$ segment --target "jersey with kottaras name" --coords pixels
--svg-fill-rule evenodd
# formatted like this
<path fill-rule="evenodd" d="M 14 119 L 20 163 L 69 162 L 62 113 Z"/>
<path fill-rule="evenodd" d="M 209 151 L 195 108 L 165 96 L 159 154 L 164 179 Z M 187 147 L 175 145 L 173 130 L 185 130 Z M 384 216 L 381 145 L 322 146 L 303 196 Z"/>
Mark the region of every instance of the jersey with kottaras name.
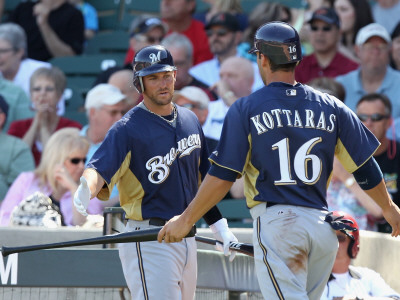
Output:
<path fill-rule="evenodd" d="M 204 136 L 197 118 L 190 110 L 177 106 L 176 128 L 172 126 L 161 117 L 137 106 L 131 110 L 111 128 L 102 144 L 87 166 L 94 169 L 102 176 L 106 183 L 98 195 L 99 199 L 107 199 L 116 182 L 120 195 L 120 202 L 126 213 L 127 218 L 138 220 L 156 217 L 168 220 L 174 216 L 181 214 L 194 197 L 200 183 L 209 168 L 208 153 Z"/>
<path fill-rule="evenodd" d="M 211 162 L 244 175 L 246 203 L 251 208 L 263 201 L 322 209 L 327 209 L 326 192 L 333 166 L 333 153 L 337 156 L 347 170 L 352 173 L 366 162 L 376 150 L 379 143 L 372 133 L 361 123 L 355 114 L 340 101 L 334 97 L 298 83 L 294 86 L 280 82 L 273 82 L 247 97 L 241 98 L 232 105 L 226 116 L 219 145 L 210 158 Z"/>

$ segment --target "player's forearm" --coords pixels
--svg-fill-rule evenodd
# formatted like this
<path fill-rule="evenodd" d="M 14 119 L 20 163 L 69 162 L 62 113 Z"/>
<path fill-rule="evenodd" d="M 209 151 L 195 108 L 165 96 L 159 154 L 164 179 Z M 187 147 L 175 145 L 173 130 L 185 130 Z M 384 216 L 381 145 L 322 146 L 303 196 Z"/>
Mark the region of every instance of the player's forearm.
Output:
<path fill-rule="evenodd" d="M 88 184 L 88 186 L 90 190 L 90 197 L 91 199 L 97 196 L 103 186 L 105 182 L 103 178 L 94 169 L 88 168 L 90 169 L 85 169 L 85 170 L 82 176 L 84 176 L 85 177 Z"/>
<path fill-rule="evenodd" d="M 365 192 L 367 191 L 362 190 L 359 185 L 356 183 L 349 188 L 350 190 L 355 196 L 358 201 L 368 212 L 370 214 L 377 218 L 381 218 L 382 216 L 382 210 L 378 204 Z"/>
<path fill-rule="evenodd" d="M 181 216 L 185 223 L 192 225 L 196 223 L 199 219 L 222 199 L 226 194 L 229 190 L 233 183 L 229 181 L 223 180 L 211 175 L 207 174 L 196 195 L 193 200 Z"/>
<path fill-rule="evenodd" d="M 382 181 L 376 186 L 368 190 L 364 190 L 380 207 L 383 210 L 389 209 L 390 207 L 394 205 L 390 195 L 387 190 L 384 180 L 382 178 Z"/>

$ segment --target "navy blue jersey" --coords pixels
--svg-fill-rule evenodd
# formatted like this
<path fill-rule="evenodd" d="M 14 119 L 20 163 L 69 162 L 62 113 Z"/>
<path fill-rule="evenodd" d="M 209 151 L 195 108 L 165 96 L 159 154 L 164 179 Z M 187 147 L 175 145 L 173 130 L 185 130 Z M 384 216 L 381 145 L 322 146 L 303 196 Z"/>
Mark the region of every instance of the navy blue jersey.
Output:
<path fill-rule="evenodd" d="M 351 174 L 367 161 L 379 147 L 379 143 L 372 133 L 361 123 L 355 114 L 336 98 L 315 90 L 308 86 L 298 84 L 294 86 L 288 84 L 275 82 L 259 90 L 247 97 L 237 100 L 230 108 L 225 119 L 221 139 L 217 148 L 210 157 L 211 162 L 244 175 L 246 203 L 251 208 L 263 201 L 269 201 L 273 203 L 296 205 L 322 209 L 327 209 L 326 190 L 332 172 L 334 153 Z"/>
<path fill-rule="evenodd" d="M 156 217 L 167 220 L 182 213 L 194 197 L 203 178 L 209 169 L 208 152 L 201 127 L 195 114 L 187 109 L 177 106 L 178 114 L 177 113 L 176 129 L 160 117 L 137 106 L 130 111 L 110 129 L 100 148 L 96 151 L 88 165 L 99 173 L 106 183 L 98 195 L 99 199 L 108 199 L 114 185 L 117 184 L 120 196 L 121 207 L 125 210 L 127 219 L 141 220 Z"/>

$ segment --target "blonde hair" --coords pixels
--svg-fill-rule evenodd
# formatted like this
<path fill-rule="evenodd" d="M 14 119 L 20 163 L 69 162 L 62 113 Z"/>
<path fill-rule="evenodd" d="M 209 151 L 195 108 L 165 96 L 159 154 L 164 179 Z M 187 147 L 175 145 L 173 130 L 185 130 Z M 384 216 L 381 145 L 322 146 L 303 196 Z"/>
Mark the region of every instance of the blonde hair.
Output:
<path fill-rule="evenodd" d="M 214 6 L 221 12 L 234 12 L 238 13 L 242 12 L 242 7 L 240 1 L 241 0 L 215 0 Z"/>
<path fill-rule="evenodd" d="M 52 66 L 51 68 L 43 67 L 36 69 L 34 73 L 31 75 L 30 80 L 30 90 L 32 90 L 34 83 L 38 78 L 43 77 L 53 82 L 55 86 L 55 88 L 57 95 L 61 96 L 65 90 L 67 81 L 64 72 L 60 69 L 58 67 Z"/>
<path fill-rule="evenodd" d="M 42 155 L 40 163 L 34 172 L 39 181 L 39 186 L 44 186 L 49 185 L 54 192 L 58 189 L 58 185 L 54 175 L 55 168 L 59 163 L 63 164 L 70 154 L 74 151 L 79 150 L 83 150 L 87 151 L 90 145 L 89 140 L 85 137 L 80 135 L 79 129 L 67 127 L 59 130 L 52 134 L 45 146 Z"/>

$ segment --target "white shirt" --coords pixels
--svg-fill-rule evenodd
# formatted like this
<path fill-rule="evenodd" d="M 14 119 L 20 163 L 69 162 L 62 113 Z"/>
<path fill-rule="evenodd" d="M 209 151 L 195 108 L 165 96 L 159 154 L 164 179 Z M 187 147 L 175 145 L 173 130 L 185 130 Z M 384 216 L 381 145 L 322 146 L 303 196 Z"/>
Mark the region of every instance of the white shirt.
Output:
<path fill-rule="evenodd" d="M 222 99 L 218 99 L 210 102 L 208 108 L 209 112 L 206 120 L 203 126 L 203 131 L 205 136 L 212 139 L 219 141 L 221 134 L 224 120 L 229 108 Z"/>
<path fill-rule="evenodd" d="M 221 79 L 219 74 L 220 68 L 220 64 L 216 57 L 212 59 L 201 63 L 196 65 L 189 69 L 190 76 L 191 75 L 209 86 L 211 86 Z M 253 92 L 264 86 L 264 84 L 259 73 L 258 67 L 256 63 L 252 62 L 253 67 L 254 71 L 254 82 L 252 88 Z"/>
<path fill-rule="evenodd" d="M 335 297 L 342 297 L 346 295 L 356 298 L 357 297 L 362 298 L 370 296 L 381 297 L 391 297 L 394 299 L 400 299 L 400 295 L 389 286 L 378 273 L 368 268 L 349 266 L 349 272 L 342 274 L 332 274 L 335 279 L 330 280 L 325 288 L 321 298 L 321 300 L 331 300 Z"/>

